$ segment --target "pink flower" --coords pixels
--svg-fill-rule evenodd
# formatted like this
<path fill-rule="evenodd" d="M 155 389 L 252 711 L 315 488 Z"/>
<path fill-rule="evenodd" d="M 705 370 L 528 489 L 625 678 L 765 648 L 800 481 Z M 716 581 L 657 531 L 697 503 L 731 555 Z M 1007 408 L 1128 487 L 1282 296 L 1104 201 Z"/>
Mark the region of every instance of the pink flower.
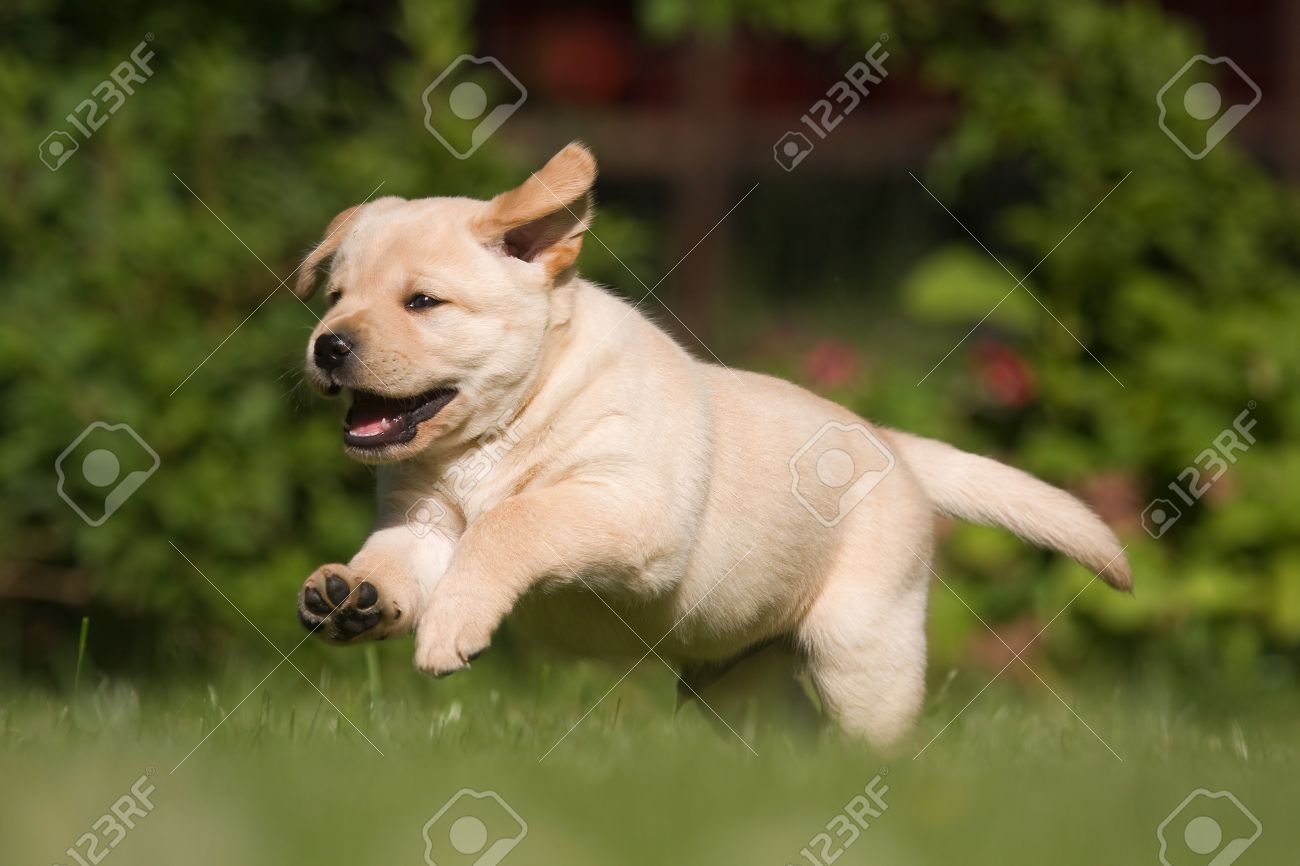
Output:
<path fill-rule="evenodd" d="M 851 345 L 835 340 L 823 340 L 812 347 L 803 359 L 803 373 L 806 380 L 819 387 L 828 388 L 837 388 L 851 383 L 859 374 L 862 364 L 861 356 Z"/>
<path fill-rule="evenodd" d="M 971 352 L 970 362 L 976 376 L 993 400 L 1005 406 L 1016 408 L 1022 407 L 1032 402 L 1036 395 L 1036 381 L 1033 372 L 1023 358 L 1006 345 L 997 341 L 987 340 L 976 346 Z"/>

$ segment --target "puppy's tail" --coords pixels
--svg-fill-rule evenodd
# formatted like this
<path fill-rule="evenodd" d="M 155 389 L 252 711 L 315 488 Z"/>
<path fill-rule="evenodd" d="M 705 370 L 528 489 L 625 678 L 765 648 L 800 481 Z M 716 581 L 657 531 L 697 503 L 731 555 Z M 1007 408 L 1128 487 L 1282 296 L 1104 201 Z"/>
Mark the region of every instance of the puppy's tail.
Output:
<path fill-rule="evenodd" d="M 1117 537 L 1086 505 L 1073 496 L 1019 470 L 984 457 L 967 453 L 941 442 L 894 431 L 886 433 L 938 512 L 980 524 L 1001 526 L 1033 544 L 1061 552 L 1089 568 L 1115 588 L 1128 591 L 1132 588 L 1132 572 Z"/>

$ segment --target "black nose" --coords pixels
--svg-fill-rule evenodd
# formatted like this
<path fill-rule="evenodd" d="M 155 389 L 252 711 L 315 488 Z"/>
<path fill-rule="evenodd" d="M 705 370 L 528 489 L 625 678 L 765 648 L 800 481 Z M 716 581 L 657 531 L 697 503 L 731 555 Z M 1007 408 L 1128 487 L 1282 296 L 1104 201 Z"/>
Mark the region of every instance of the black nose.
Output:
<path fill-rule="evenodd" d="M 353 343 L 347 338 L 331 332 L 320 335 L 314 343 L 314 360 L 317 366 L 326 371 L 331 372 L 342 366 L 353 350 Z"/>

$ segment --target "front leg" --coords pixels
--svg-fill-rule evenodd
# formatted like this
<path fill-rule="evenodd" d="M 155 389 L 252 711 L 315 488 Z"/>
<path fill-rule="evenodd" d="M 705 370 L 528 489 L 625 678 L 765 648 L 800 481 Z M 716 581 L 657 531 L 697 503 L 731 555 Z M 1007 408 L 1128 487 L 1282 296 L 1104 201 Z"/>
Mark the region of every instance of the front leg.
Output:
<path fill-rule="evenodd" d="M 315 636 L 339 644 L 359 643 L 412 633 L 417 617 L 427 604 L 432 588 L 442 576 L 450 559 L 453 542 L 439 531 L 403 523 L 376 530 L 348 564 L 321 565 L 304 583 L 299 594 L 299 620 Z"/>
<path fill-rule="evenodd" d="M 523 493 L 506 500 L 471 523 L 459 541 L 445 576 L 433 592 L 416 625 L 416 668 L 435 677 L 461 670 L 488 647 L 492 635 L 523 594 L 543 581 L 575 582 L 592 573 L 640 573 L 650 546 L 636 541 L 632 528 L 641 524 L 633 510 L 637 507 L 603 486 L 569 482 L 560 486 Z"/>

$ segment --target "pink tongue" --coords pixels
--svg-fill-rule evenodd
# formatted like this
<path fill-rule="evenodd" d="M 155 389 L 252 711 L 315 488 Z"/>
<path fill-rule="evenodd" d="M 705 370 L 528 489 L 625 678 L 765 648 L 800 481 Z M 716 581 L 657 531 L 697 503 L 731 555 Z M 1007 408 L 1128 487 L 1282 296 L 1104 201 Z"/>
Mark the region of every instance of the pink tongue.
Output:
<path fill-rule="evenodd" d="M 354 435 L 361 436 L 370 436 L 382 433 L 390 426 L 389 420 L 383 417 L 379 417 L 372 420 L 367 420 L 353 423 L 350 428 L 350 432 Z"/>
<path fill-rule="evenodd" d="M 350 433 L 357 436 L 374 436 L 385 432 L 392 427 L 394 420 L 385 416 L 382 408 L 377 406 L 358 408 L 354 407 L 348 419 L 348 428 Z"/>

